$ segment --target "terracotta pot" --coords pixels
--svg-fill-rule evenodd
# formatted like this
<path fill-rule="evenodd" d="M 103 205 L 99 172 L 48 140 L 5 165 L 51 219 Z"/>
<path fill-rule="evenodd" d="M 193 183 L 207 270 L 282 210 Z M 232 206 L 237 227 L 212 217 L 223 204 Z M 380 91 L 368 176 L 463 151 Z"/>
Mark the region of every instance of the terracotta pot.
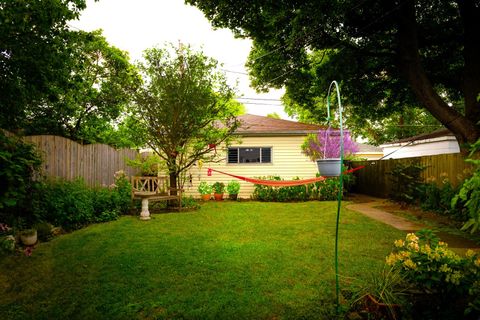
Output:
<path fill-rule="evenodd" d="M 202 200 L 206 201 L 210 200 L 211 195 L 209 194 L 203 194 L 202 196 L 201 194 Z"/>
<path fill-rule="evenodd" d="M 365 296 L 365 306 L 367 311 L 371 314 L 375 316 L 375 318 L 384 319 L 391 319 L 395 320 L 397 319 L 401 319 L 401 314 L 400 305 L 396 304 L 387 304 L 379 302 L 371 295 L 369 294 Z"/>
<path fill-rule="evenodd" d="M 220 194 L 214 193 L 214 197 L 216 201 L 222 201 L 223 199 L 223 193 Z"/>

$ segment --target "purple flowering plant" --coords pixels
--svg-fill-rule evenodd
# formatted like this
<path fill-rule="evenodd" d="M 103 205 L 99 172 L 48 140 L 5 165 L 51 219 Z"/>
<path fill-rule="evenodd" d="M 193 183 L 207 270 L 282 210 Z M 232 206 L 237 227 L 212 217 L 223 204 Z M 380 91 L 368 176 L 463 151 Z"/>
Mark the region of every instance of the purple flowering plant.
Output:
<path fill-rule="evenodd" d="M 340 130 L 328 128 L 329 129 L 322 129 L 316 134 L 312 134 L 308 135 L 301 147 L 303 153 L 309 157 L 313 161 L 320 159 L 335 158 L 340 158 L 340 145 L 341 139 L 340 134 Z M 344 130 L 343 134 L 344 156 L 348 156 L 358 151 L 359 149 L 357 143 L 351 139 L 350 131 Z"/>

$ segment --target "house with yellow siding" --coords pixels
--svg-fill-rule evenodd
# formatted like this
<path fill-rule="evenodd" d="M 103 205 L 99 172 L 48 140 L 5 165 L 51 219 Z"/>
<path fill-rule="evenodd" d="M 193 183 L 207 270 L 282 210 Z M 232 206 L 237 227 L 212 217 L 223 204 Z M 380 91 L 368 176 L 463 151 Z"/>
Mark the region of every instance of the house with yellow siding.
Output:
<path fill-rule="evenodd" d="M 297 177 L 302 179 L 315 177 L 318 171 L 315 163 L 302 153 L 300 148 L 307 134 L 316 133 L 324 127 L 318 125 L 301 123 L 292 121 L 277 119 L 247 114 L 239 117 L 242 124 L 236 133 L 240 138 L 239 142 L 231 145 L 226 149 L 225 146 L 216 148 L 219 155 L 218 162 L 211 163 L 197 164 L 191 168 L 188 180 L 184 187 L 187 194 L 196 197 L 200 197 L 197 188 L 200 181 L 206 181 L 212 184 L 217 181 L 227 184 L 231 180 L 237 180 L 241 185 L 239 198 L 251 198 L 255 185 L 215 172 L 209 177 L 206 171 L 210 168 L 236 175 L 248 177 L 263 177 L 275 175 L 287 180 Z"/>

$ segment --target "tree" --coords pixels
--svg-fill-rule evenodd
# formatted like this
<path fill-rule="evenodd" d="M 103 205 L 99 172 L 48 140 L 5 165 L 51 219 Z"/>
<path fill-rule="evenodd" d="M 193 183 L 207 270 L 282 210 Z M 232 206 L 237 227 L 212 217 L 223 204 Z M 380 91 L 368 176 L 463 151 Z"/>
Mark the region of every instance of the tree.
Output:
<path fill-rule="evenodd" d="M 66 81 L 67 86 L 57 87 L 55 96 L 51 101 L 30 107 L 26 113 L 28 121 L 25 126 L 27 134 L 56 134 L 75 140 L 80 140 L 86 142 L 104 142 L 101 138 L 104 131 L 111 131 L 111 123 L 119 117 L 133 98 L 133 94 L 140 83 L 140 78 L 136 68 L 130 64 L 128 54 L 109 44 L 99 31 L 89 32 L 80 31 L 71 33 L 67 43 L 70 62 L 70 73 Z"/>
<path fill-rule="evenodd" d="M 217 62 L 200 52 L 194 52 L 188 47 L 175 48 L 171 46 L 165 49 L 155 48 L 146 50 L 144 54 L 145 63 L 140 63 L 139 68 L 145 80 L 144 84 L 137 94 L 136 99 L 137 108 L 136 113 L 144 127 L 143 133 L 148 145 L 166 162 L 170 177 L 170 183 L 172 187 L 180 186 L 179 175 L 190 167 L 198 160 L 213 161 L 216 157 L 215 147 L 223 143 L 228 144 L 233 138 L 233 133 L 240 124 L 236 117 L 239 103 L 231 103 L 235 91 L 227 85 L 225 75 L 217 71 Z"/>
<path fill-rule="evenodd" d="M 466 142 L 473 143 L 480 137 L 480 103 L 477 99 L 480 89 L 480 46 L 478 42 L 477 24 L 480 19 L 480 2 L 476 0 L 469 1 L 407 0 L 388 1 L 366 0 L 359 3 L 355 1 L 254 1 L 245 6 L 242 2 L 231 0 L 185 0 L 201 9 L 216 27 L 227 27 L 233 30 L 237 36 L 252 38 L 254 45 L 247 64 L 255 86 L 258 90 L 285 86 L 288 96 L 304 108 L 313 110 L 323 97 L 330 81 L 334 79 L 341 81 L 343 96 L 361 124 L 361 119 L 381 119 L 410 108 L 422 106 L 442 124 L 453 132 L 461 144 Z"/>
<path fill-rule="evenodd" d="M 52 0 L 0 0 L 0 91 L 1 95 L 0 104 L 0 127 L 12 130 L 23 128 L 26 121 L 26 112 L 30 107 L 39 105 L 48 101 L 57 96 L 56 89 L 65 86 L 70 73 L 70 65 L 69 52 L 65 49 L 65 45 L 71 33 L 67 25 L 67 21 L 78 18 L 80 11 L 85 8 L 85 0 L 68 0 L 64 1 Z"/>
<path fill-rule="evenodd" d="M 281 117 L 278 113 L 274 112 L 273 113 L 267 114 L 267 117 L 274 119 L 281 119 Z"/>

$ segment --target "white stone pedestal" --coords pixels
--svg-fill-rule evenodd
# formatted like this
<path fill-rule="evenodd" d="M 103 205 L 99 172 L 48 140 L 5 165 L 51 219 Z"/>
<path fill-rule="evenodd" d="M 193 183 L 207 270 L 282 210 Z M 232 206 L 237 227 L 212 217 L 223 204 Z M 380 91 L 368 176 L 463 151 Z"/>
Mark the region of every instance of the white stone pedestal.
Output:
<path fill-rule="evenodd" d="M 140 219 L 143 220 L 147 220 L 151 219 L 149 209 L 149 202 L 148 197 L 143 197 L 141 202 L 142 204 L 141 212 L 140 215 Z"/>

